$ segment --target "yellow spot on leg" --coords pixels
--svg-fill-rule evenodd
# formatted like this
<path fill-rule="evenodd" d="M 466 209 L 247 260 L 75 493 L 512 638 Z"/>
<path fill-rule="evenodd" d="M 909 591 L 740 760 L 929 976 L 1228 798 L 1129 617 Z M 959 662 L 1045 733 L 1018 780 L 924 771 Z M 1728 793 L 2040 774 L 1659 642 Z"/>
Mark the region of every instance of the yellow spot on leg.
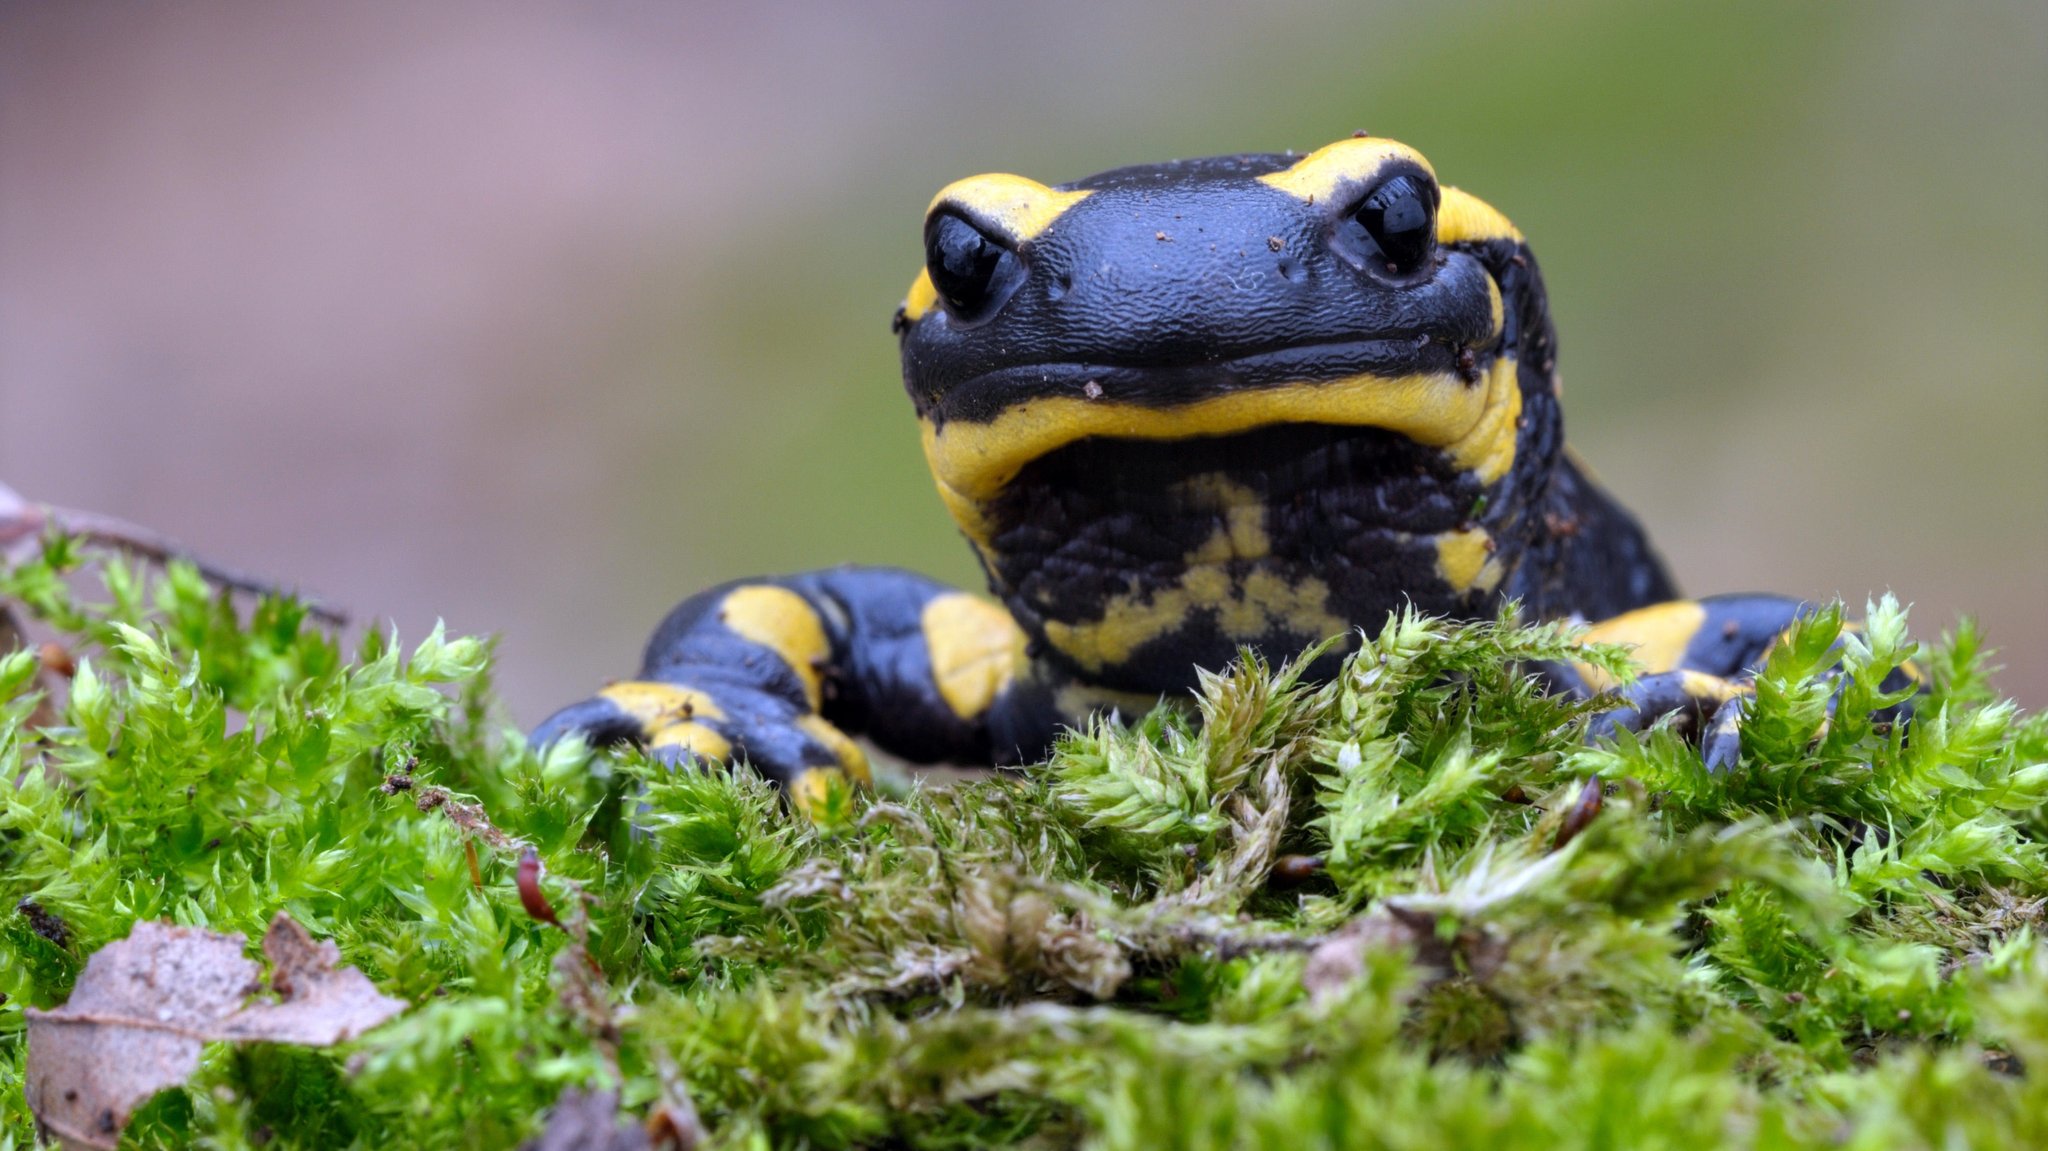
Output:
<path fill-rule="evenodd" d="M 1645 674 L 1657 674 L 1677 669 L 1706 616 L 1706 609 L 1695 601 L 1679 600 L 1653 605 L 1610 618 L 1591 627 L 1584 636 L 1584 641 L 1634 646 L 1634 660 Z M 1617 685 L 1613 678 L 1599 668 L 1579 663 L 1576 668 L 1592 690 L 1605 691 Z"/>
<path fill-rule="evenodd" d="M 846 774 L 838 768 L 811 768 L 803 771 L 788 784 L 787 793 L 792 804 L 807 818 L 815 822 L 829 810 L 836 796 L 845 795 L 851 790 L 852 785 Z"/>
<path fill-rule="evenodd" d="M 857 743 L 826 720 L 814 715 L 798 717 L 793 724 L 828 748 L 833 754 L 845 776 L 863 785 L 871 784 L 871 772 L 865 752 Z"/>
<path fill-rule="evenodd" d="M 649 750 L 676 749 L 686 751 L 705 761 L 729 761 L 732 749 L 728 738 L 704 724 L 689 721 L 670 723 L 656 730 L 648 742 Z"/>
<path fill-rule="evenodd" d="M 678 685 L 652 681 L 625 681 L 606 688 L 598 694 L 640 723 L 643 730 L 649 732 L 674 722 L 696 718 L 725 719 L 725 712 L 704 692 Z"/>
<path fill-rule="evenodd" d="M 1688 670 L 1681 672 L 1681 685 L 1686 694 L 1694 699 L 1723 703 L 1734 697 L 1752 693 L 1753 686 L 1741 684 L 1722 677 L 1701 672 Z"/>
<path fill-rule="evenodd" d="M 986 712 L 996 697 L 1008 688 L 1024 661 L 1025 637 L 1008 613 L 998 606 L 966 593 L 946 593 L 929 600 L 921 615 L 921 625 L 936 688 L 951 710 L 962 719 L 972 719 Z"/>
<path fill-rule="evenodd" d="M 830 645 L 821 618 L 803 597 L 785 588 L 764 584 L 743 586 L 728 593 L 719 605 L 720 620 L 736 635 L 774 651 L 799 677 L 813 711 L 822 703 L 822 668 L 830 658 Z"/>

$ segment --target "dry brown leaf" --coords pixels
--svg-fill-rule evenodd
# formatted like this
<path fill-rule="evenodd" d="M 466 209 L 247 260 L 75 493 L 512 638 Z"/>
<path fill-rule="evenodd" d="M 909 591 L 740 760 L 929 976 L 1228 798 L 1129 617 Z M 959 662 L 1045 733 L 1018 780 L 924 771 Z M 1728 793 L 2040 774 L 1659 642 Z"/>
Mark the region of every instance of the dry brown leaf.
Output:
<path fill-rule="evenodd" d="M 608 1091 L 587 1092 L 571 1086 L 561 1093 L 545 1127 L 538 1136 L 521 1145 L 520 1151 L 650 1151 L 654 1143 L 645 1128 L 619 1117 L 619 1094 Z"/>
<path fill-rule="evenodd" d="M 1448 938 L 1439 933 L 1436 916 L 1390 902 L 1354 919 L 1328 935 L 1311 951 L 1303 975 L 1303 985 L 1317 1000 L 1339 992 L 1363 974 L 1368 953 L 1390 950 L 1407 951 L 1425 974 L 1425 982 L 1432 984 L 1463 972 L 1483 981 L 1498 971 L 1505 957 L 1505 942 L 1477 928 L 1467 928 Z"/>
<path fill-rule="evenodd" d="M 41 1126 L 68 1148 L 113 1148 L 133 1109 L 164 1088 L 183 1083 L 197 1066 L 203 1044 L 210 1041 L 259 1041 L 325 1046 L 350 1038 L 398 1014 L 407 1005 L 378 992 L 359 971 L 334 966 L 339 954 L 332 942 L 315 941 L 287 915 L 278 914 L 264 938 L 264 950 L 272 963 L 274 1000 L 247 1001 L 262 988 L 259 966 L 242 955 L 246 941 L 239 937 L 154 922 L 139 922 L 127 938 L 102 947 L 90 957 L 67 1003 L 54 1011 L 26 1011 L 29 1048 L 24 1093 Z"/>

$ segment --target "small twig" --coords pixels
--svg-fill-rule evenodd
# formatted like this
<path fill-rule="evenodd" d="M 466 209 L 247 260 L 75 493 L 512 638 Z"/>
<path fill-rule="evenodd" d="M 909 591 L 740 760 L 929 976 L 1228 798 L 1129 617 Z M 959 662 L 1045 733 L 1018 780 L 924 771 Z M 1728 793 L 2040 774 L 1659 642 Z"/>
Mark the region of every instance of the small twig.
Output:
<path fill-rule="evenodd" d="M 211 562 L 161 532 L 101 513 L 32 503 L 4 484 L 0 484 L 0 554 L 15 561 L 31 553 L 47 529 L 128 552 L 161 566 L 180 560 L 190 563 L 211 583 L 248 594 L 282 597 L 296 594 L 281 584 Z M 308 595 L 298 599 L 312 617 L 335 628 L 347 625 L 349 614 Z"/>
<path fill-rule="evenodd" d="M 465 803 L 455 799 L 447 789 L 436 786 L 418 787 L 417 808 L 424 813 L 438 811 L 459 828 L 498 850 L 531 849 L 530 845 L 496 828 L 481 805 Z M 408 789 L 413 785 L 407 776 L 403 786 L 394 786 L 388 779 L 384 787 L 387 794 Z"/>

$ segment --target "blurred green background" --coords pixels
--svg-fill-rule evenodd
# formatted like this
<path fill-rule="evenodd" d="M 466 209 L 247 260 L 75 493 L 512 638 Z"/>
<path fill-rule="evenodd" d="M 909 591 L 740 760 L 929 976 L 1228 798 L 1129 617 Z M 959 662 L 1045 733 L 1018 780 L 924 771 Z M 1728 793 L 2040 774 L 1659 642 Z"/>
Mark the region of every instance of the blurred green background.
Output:
<path fill-rule="evenodd" d="M 176 533 L 218 560 L 286 575 L 364 614 L 503 634 L 501 676 L 521 724 L 632 668 L 645 632 L 681 595 L 722 578 L 854 561 L 898 563 L 971 584 L 979 575 L 929 489 L 887 322 L 918 264 L 921 208 L 951 178 L 1008 169 L 1053 183 L 1124 163 L 1239 150 L 1309 149 L 1362 128 L 1419 146 L 1442 175 L 1504 209 L 1531 238 L 1552 289 L 1573 440 L 1654 532 L 1688 592 L 1763 589 L 1823 597 L 1897 590 L 1928 635 L 1970 612 L 2003 651 L 2005 687 L 2033 707 L 2048 696 L 2048 5 L 1505 3 L 1058 3 L 346 5 L 29 3 L 0 6 L 0 477 L 34 497 L 121 514 Z"/>

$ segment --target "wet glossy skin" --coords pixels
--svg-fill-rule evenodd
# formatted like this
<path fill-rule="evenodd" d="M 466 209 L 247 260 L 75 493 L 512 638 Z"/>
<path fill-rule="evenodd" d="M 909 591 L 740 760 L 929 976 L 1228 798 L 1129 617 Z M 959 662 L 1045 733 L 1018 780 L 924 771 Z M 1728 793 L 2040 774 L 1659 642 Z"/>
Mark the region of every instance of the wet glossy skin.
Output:
<path fill-rule="evenodd" d="M 1564 452 L 1554 333 L 1535 256 L 1499 211 L 1439 181 L 1421 154 L 1393 141 L 1353 138 L 1312 153 L 1244 155 L 1125 168 L 1057 187 L 1006 174 L 977 177 L 944 188 L 925 216 L 926 263 L 896 316 L 904 379 L 940 496 L 981 558 L 999 606 L 897 569 L 848 568 L 727 584 L 684 601 L 651 640 L 639 678 L 557 713 L 534 736 L 638 740 L 665 754 L 751 761 L 806 802 L 867 767 L 853 732 L 910 759 L 1010 763 L 1037 757 L 1058 728 L 1103 705 L 1140 709 L 1253 646 L 1278 659 L 1354 627 L 1375 627 L 1404 602 L 1452 617 L 1490 616 L 1511 596 L 1533 617 L 1617 618 L 1604 637 L 1644 645 L 1651 687 L 1622 701 L 1609 726 L 1689 708 L 1702 728 L 1740 719 L 1741 672 L 1800 610 L 1796 600 L 1759 596 L 1669 603 L 1674 589 L 1641 530 Z M 1558 687 L 1591 690 L 1571 669 L 1552 669 Z"/>

